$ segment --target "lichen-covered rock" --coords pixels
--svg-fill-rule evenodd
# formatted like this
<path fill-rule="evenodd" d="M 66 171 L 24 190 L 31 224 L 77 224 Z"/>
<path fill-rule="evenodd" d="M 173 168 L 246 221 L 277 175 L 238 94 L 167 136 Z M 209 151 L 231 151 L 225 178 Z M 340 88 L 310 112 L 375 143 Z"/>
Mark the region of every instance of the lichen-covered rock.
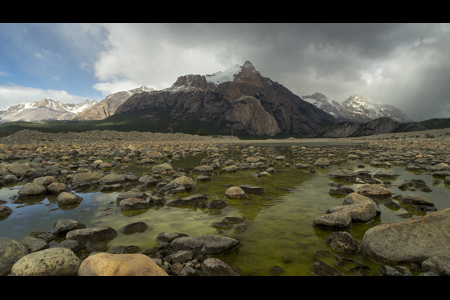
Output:
<path fill-rule="evenodd" d="M 74 253 L 74 252 L 66 248 L 60 247 L 51 248 L 29 254 L 24 256 L 15 263 L 11 270 L 11 275 L 14 276 L 76 276 L 81 262 L 79 258 Z"/>

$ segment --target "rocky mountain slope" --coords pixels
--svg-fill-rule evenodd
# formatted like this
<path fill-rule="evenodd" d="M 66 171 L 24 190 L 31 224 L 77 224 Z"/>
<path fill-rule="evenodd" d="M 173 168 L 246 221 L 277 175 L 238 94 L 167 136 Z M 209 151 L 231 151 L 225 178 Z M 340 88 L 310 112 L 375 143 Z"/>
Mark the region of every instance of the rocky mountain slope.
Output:
<path fill-rule="evenodd" d="M 301 97 L 312 102 L 317 107 L 332 115 L 342 122 L 351 122 L 366 123 L 378 118 L 387 117 L 392 119 L 397 122 L 403 123 L 408 122 L 414 122 L 410 119 L 400 110 L 392 105 L 384 104 L 372 103 L 362 96 L 356 94 L 352 95 L 346 100 L 341 103 L 329 99 L 328 97 L 321 93 L 316 92 L 315 94 L 303 96 Z"/>
<path fill-rule="evenodd" d="M 338 138 L 351 137 L 368 136 L 378 134 L 405 132 L 420 131 L 436 129 L 450 128 L 450 118 L 440 118 L 431 119 L 419 122 L 414 122 L 400 123 L 386 117 L 382 117 L 366 123 L 350 122 L 342 122 L 330 125 L 317 129 L 310 133 L 309 137 L 326 138 Z"/>
<path fill-rule="evenodd" d="M 63 103 L 50 99 L 43 99 L 38 101 L 22 103 L 6 107 L 0 110 L 0 123 L 15 121 L 24 121 L 33 122 L 45 120 L 69 120 L 75 115 L 97 103 L 97 101 L 87 99 L 80 103 Z"/>
<path fill-rule="evenodd" d="M 73 116 L 72 120 L 78 121 L 97 120 L 101 120 L 113 115 L 118 107 L 132 96 L 139 93 L 146 92 L 150 92 L 154 89 L 143 86 L 140 87 L 132 90 L 119 92 L 109 95 L 103 100 L 77 114 L 78 115 Z"/>
<path fill-rule="evenodd" d="M 167 132 L 185 132 L 194 133 L 200 129 L 204 130 L 210 134 L 242 134 L 264 136 L 273 136 L 280 133 L 287 133 L 305 135 L 320 127 L 338 122 L 335 118 L 310 103 L 303 100 L 280 84 L 262 76 L 255 68 L 251 62 L 246 61 L 243 66 L 234 65 L 222 72 L 206 75 L 192 75 L 180 76 L 171 87 L 160 91 L 144 92 L 132 96 L 117 108 L 112 120 L 132 118 L 156 131 Z"/>

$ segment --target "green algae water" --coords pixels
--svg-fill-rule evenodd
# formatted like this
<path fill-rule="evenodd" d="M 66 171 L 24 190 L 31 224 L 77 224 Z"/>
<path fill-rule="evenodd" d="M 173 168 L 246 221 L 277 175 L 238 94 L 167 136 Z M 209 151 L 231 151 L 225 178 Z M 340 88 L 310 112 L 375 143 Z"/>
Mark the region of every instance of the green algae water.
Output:
<path fill-rule="evenodd" d="M 292 164 L 300 162 L 298 154 L 293 154 L 287 146 L 276 146 L 254 145 L 262 147 L 260 152 L 272 155 L 285 155 L 285 160 L 271 162 L 277 172 L 270 177 L 257 177 L 254 170 L 241 170 L 234 173 L 213 173 L 213 181 L 197 182 L 195 190 L 177 194 L 164 196 L 167 201 L 195 194 L 206 194 L 209 201 L 222 199 L 228 205 L 221 209 L 210 209 L 202 207 L 184 207 L 156 206 L 147 209 L 124 211 L 118 209 L 116 198 L 122 191 L 75 193 L 84 199 L 78 206 L 60 207 L 56 201 L 56 196 L 49 195 L 18 203 L 8 199 L 19 191 L 21 184 L 0 188 L 0 204 L 15 209 L 10 216 L 0 221 L 0 236 L 5 236 L 20 241 L 32 231 L 44 230 L 51 231 L 56 220 L 61 219 L 73 219 L 85 223 L 88 227 L 101 226 L 109 226 L 117 230 L 128 224 L 141 221 L 150 226 L 145 232 L 126 235 L 119 232 L 117 237 L 109 242 L 106 252 L 118 245 L 136 245 L 143 249 L 158 246 L 156 236 L 162 232 L 178 232 L 194 236 L 209 233 L 223 234 L 234 237 L 242 241 L 242 245 L 233 251 L 217 257 L 242 271 L 245 276 L 268 276 L 273 267 L 280 267 L 285 271 L 280 275 L 289 276 L 311 276 L 310 268 L 319 259 L 314 253 L 319 250 L 326 250 L 338 256 L 351 258 L 370 268 L 369 275 L 380 275 L 377 269 L 381 266 L 364 257 L 362 246 L 362 239 L 366 230 L 382 223 L 403 221 L 424 214 L 413 209 L 393 208 L 380 202 L 381 215 L 368 223 L 356 224 L 346 231 L 356 238 L 361 247 L 358 253 L 337 253 L 325 241 L 325 237 L 336 230 L 320 228 L 312 225 L 315 218 L 325 214 L 328 208 L 342 204 L 343 197 L 332 196 L 328 193 L 331 183 L 340 181 L 328 179 L 327 174 L 340 168 L 369 171 L 373 174 L 384 169 L 365 165 L 361 169 L 361 160 L 348 160 L 340 164 L 321 169 L 316 167 L 314 173 L 307 169 L 301 169 L 285 166 L 285 162 Z M 412 193 L 408 191 L 404 192 L 397 188 L 404 180 L 423 179 L 430 188 L 431 192 L 414 191 L 414 193 L 432 200 L 438 210 L 450 207 L 449 194 L 449 187 L 444 185 L 443 180 L 437 183 L 431 174 L 424 173 L 412 173 L 405 170 L 403 166 L 393 166 L 389 169 L 400 176 L 396 179 L 390 179 L 390 190 L 395 194 Z M 262 186 L 267 191 L 260 195 L 248 193 L 249 199 L 226 199 L 224 192 L 231 185 L 245 185 Z M 173 168 L 192 168 L 200 165 L 206 154 L 200 154 L 172 160 Z M 353 275 L 351 268 L 356 266 L 343 260 L 337 260 L 336 256 L 320 259 L 339 270 L 345 275 Z M 140 175 L 150 172 L 152 165 L 139 165 L 128 163 L 112 170 L 117 173 L 133 171 Z M 245 217 L 245 223 L 231 228 L 217 228 L 210 225 L 220 221 L 225 217 Z M 239 160 L 244 153 L 240 152 L 229 152 L 224 157 Z M 356 191 L 363 184 L 345 183 Z M 155 186 L 144 192 L 150 194 L 155 192 Z M 187 172 L 188 176 L 195 178 L 199 175 Z M 52 241 L 49 245 L 54 246 L 59 241 Z M 249 151 L 246 155 L 251 156 L 256 152 Z"/>

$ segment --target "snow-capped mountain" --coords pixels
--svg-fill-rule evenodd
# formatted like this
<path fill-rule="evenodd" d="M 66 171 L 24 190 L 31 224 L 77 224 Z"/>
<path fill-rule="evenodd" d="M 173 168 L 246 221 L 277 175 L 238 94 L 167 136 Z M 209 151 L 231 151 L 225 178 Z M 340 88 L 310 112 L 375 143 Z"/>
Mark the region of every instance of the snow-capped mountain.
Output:
<path fill-rule="evenodd" d="M 145 92 L 151 92 L 155 89 L 144 86 L 127 91 L 123 91 L 108 95 L 106 98 L 95 104 L 76 114 L 72 119 L 78 121 L 97 120 L 101 120 L 113 115 L 118 107 L 133 95 L 138 94 Z"/>
<path fill-rule="evenodd" d="M 85 101 L 78 103 L 64 103 L 50 99 L 40 99 L 42 100 L 30 102 L 21 103 L 0 109 L 0 123 L 15 121 L 27 121 L 32 122 L 46 120 L 68 120 L 78 113 L 97 103 L 97 100 L 86 99 Z"/>
<path fill-rule="evenodd" d="M 373 103 L 362 96 L 356 94 L 352 95 L 346 100 L 341 103 L 330 99 L 323 94 L 316 92 L 315 94 L 311 95 L 302 96 L 302 99 L 309 101 L 317 107 L 323 110 L 343 122 L 348 121 L 362 123 L 366 123 L 372 120 L 383 117 L 389 117 L 395 121 L 403 123 L 408 122 L 414 122 L 409 118 L 399 109 L 392 105 Z"/>

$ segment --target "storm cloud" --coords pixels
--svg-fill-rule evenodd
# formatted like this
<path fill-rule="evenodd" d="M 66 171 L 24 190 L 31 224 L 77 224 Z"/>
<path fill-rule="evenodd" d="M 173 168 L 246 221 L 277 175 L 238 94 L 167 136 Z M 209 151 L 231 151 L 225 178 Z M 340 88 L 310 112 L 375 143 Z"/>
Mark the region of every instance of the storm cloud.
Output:
<path fill-rule="evenodd" d="M 158 90 L 170 87 L 180 76 L 191 74 L 203 75 L 225 70 L 235 64 L 241 65 L 248 59 L 261 74 L 283 85 L 299 96 L 310 95 L 319 92 L 338 102 L 344 101 L 354 94 L 359 94 L 376 103 L 392 104 L 401 109 L 407 116 L 416 121 L 439 117 L 450 117 L 450 61 L 448 53 L 450 46 L 450 26 L 446 24 L 408 24 L 404 23 L 386 24 L 360 24 L 246 23 L 212 23 L 166 24 L 154 23 L 84 24 L 49 24 L 27 25 L 29 32 L 44 31 L 45 43 L 24 34 L 21 41 L 27 41 L 26 48 L 17 43 L 9 43 L 19 49 L 28 49 L 27 69 L 38 70 L 49 78 L 47 87 L 33 86 L 45 90 L 66 90 L 75 95 L 78 88 L 86 96 L 89 89 L 104 97 L 115 92 L 132 89 L 144 85 Z M 14 73 L 9 69 L 2 69 L 0 64 L 1 78 L 18 86 L 28 86 L 5 75 Z M 52 65 L 43 63 L 44 58 L 60 65 L 59 73 L 44 68 Z M 65 66 L 74 66 L 74 71 L 61 72 Z M 70 79 L 69 73 L 78 74 L 77 79 Z M 63 85 L 70 80 L 72 84 L 70 88 Z M 36 52 L 40 54 L 41 58 L 35 57 Z"/>
<path fill-rule="evenodd" d="M 179 76 L 189 74 L 208 74 L 223 70 L 234 64 L 242 64 L 249 59 L 262 75 L 282 84 L 299 96 L 320 92 L 339 102 L 346 100 L 351 94 L 359 94 L 374 102 L 396 105 L 412 119 L 418 121 L 434 117 L 450 117 L 449 95 L 450 91 L 450 60 L 447 52 L 450 45 L 449 26 L 444 24 L 281 24 L 104 24 L 108 33 L 107 50 L 101 53 L 95 65 L 96 76 L 99 80 L 98 87 L 104 82 L 128 82 L 132 84 L 144 84 L 156 89 L 168 88 Z"/>

